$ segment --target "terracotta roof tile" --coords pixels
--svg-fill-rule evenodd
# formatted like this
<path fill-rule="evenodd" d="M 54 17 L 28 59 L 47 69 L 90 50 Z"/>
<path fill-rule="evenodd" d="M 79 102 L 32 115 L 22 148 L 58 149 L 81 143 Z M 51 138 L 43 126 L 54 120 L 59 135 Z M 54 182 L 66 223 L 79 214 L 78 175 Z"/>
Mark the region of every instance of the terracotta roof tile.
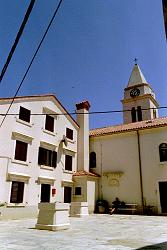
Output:
<path fill-rule="evenodd" d="M 95 173 L 89 172 L 83 171 L 85 170 L 81 170 L 76 172 L 72 175 L 75 176 L 88 176 L 99 177 L 101 176 Z"/>
<path fill-rule="evenodd" d="M 118 125 L 106 127 L 90 130 L 90 134 L 89 132 L 90 137 L 102 136 L 110 134 L 122 133 L 127 132 L 139 130 L 145 129 L 149 129 L 158 127 L 162 127 L 167 126 L 167 117 L 162 117 L 164 118 L 158 118 L 150 120 L 147 120 L 139 122 Z"/>

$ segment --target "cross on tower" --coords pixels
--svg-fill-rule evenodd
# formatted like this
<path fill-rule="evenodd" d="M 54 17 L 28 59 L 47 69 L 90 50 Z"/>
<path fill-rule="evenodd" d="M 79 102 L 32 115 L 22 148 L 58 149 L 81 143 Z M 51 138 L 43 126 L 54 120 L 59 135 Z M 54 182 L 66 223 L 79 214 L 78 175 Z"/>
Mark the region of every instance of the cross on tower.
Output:
<path fill-rule="evenodd" d="M 136 58 L 134 60 L 136 66 L 137 64 L 138 59 Z"/>

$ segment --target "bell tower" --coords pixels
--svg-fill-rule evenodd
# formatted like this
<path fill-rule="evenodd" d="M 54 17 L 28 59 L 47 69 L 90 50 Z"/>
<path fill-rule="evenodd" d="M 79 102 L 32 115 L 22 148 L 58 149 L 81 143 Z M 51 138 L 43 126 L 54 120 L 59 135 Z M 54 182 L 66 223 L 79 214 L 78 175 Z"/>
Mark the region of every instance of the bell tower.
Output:
<path fill-rule="evenodd" d="M 155 98 L 155 94 L 152 89 L 150 85 L 146 80 L 137 63 L 135 63 L 127 86 L 124 90 L 124 99 L 120 102 L 122 102 L 124 112 L 123 113 L 123 120 L 124 124 L 145 120 L 150 120 L 156 118 L 158 118 L 158 109 L 157 109 L 159 105 L 156 100 Z"/>

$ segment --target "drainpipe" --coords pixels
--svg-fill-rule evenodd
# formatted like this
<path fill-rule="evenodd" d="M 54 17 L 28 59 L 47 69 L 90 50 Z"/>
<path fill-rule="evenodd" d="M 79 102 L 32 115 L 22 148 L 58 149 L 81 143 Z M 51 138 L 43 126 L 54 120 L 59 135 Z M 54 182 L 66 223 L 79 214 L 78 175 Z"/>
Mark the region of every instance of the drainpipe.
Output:
<path fill-rule="evenodd" d="M 101 160 L 100 164 L 101 170 L 101 179 L 100 192 L 100 198 L 102 201 L 103 197 L 103 189 L 102 191 L 103 187 L 103 175 L 102 162 L 102 143 L 100 139 L 100 148 Z"/>
<path fill-rule="evenodd" d="M 142 210 L 142 215 L 144 212 L 144 201 L 143 190 L 143 186 L 142 171 L 141 158 L 140 143 L 140 139 L 139 132 L 137 129 L 137 136 L 138 150 L 139 165 L 140 184 L 141 196 Z"/>

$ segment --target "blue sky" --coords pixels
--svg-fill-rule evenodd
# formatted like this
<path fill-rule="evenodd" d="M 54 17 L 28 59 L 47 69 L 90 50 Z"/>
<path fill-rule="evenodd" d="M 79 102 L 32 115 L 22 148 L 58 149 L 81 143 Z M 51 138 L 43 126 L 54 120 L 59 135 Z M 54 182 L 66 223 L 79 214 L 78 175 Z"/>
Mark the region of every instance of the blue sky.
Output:
<path fill-rule="evenodd" d="M 133 60 L 137 56 L 139 65 L 146 79 L 151 85 L 156 94 L 156 98 L 161 106 L 167 106 L 167 46 L 164 29 L 161 0 L 63 0 L 61 7 L 42 46 L 18 95 L 27 95 L 52 93 L 56 95 L 66 109 L 70 112 L 75 111 L 75 103 L 85 100 L 90 101 L 92 111 L 121 110 L 122 106 L 120 101 L 123 97 L 123 91 L 127 84 L 134 64 Z M 3 97 L 13 96 L 33 55 L 49 21 L 59 1 L 57 0 L 37 0 L 34 7 L 27 25 L 4 78 L 0 86 L 0 96 Z M 0 0 L 1 5 L 0 12 L 0 70 L 2 68 L 30 1 L 16 0 Z M 96 115 L 91 115 L 90 120 L 90 127 L 92 128 L 112 125 L 122 123 L 122 114 L 116 114 Z M 167 115 L 167 109 L 159 112 L 161 116 Z"/>

